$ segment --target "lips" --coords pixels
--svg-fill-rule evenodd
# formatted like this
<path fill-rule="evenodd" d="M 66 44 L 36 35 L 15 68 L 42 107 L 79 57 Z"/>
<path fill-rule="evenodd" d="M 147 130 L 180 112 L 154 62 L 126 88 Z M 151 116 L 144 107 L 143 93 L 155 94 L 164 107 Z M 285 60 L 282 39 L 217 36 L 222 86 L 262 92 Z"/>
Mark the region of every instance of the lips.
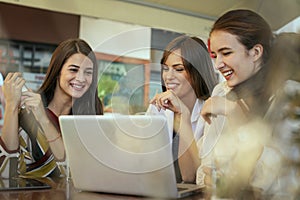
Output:
<path fill-rule="evenodd" d="M 226 70 L 228 71 L 223 71 L 222 73 L 225 79 L 228 80 L 230 79 L 234 71 L 232 70 Z"/>
<path fill-rule="evenodd" d="M 82 90 L 85 86 L 84 85 L 71 83 L 70 85 L 71 85 L 73 89 L 78 90 Z"/>
<path fill-rule="evenodd" d="M 173 83 L 167 83 L 166 85 L 167 89 L 174 90 L 178 85 L 179 84 Z"/>

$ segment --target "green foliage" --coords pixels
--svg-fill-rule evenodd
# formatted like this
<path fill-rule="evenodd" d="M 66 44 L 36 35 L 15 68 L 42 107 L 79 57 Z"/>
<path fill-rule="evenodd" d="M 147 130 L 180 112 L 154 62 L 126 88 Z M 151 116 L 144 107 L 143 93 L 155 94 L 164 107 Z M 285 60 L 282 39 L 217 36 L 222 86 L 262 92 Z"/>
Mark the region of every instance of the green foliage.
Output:
<path fill-rule="evenodd" d="M 103 100 L 105 96 L 109 95 L 107 94 L 112 94 L 115 90 L 115 92 L 119 90 L 119 85 L 117 81 L 112 79 L 110 75 L 102 75 L 99 81 L 98 82 L 98 92 L 99 98 Z"/>

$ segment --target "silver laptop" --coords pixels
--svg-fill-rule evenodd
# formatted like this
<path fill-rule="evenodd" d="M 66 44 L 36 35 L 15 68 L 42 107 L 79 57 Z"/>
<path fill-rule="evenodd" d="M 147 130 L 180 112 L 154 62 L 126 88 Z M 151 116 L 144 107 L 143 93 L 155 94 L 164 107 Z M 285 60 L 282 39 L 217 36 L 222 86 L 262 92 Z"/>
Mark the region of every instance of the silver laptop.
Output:
<path fill-rule="evenodd" d="M 4 178 L 0 179 L 0 192 L 4 191 L 8 191 L 27 190 L 48 189 L 49 189 L 52 187 L 42 180 L 31 178 L 11 177 L 9 178 Z"/>
<path fill-rule="evenodd" d="M 112 115 L 94 116 L 60 116 L 59 118 L 63 139 L 65 144 L 67 159 L 71 174 L 72 179 L 75 187 L 83 191 L 89 191 L 130 195 L 145 196 L 165 198 L 175 198 L 187 196 L 202 191 L 203 187 L 198 186 L 194 184 L 177 184 L 173 165 L 172 152 L 171 137 L 168 132 L 166 119 L 161 116 L 131 115 L 126 115 L 110 114 Z"/>

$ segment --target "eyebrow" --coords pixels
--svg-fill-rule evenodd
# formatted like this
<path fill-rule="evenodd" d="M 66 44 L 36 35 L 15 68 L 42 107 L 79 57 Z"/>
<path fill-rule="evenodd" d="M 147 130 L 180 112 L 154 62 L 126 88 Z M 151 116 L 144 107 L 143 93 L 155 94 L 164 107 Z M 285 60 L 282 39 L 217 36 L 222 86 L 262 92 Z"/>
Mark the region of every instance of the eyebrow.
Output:
<path fill-rule="evenodd" d="M 73 67 L 80 68 L 79 66 L 74 64 L 70 64 L 69 67 Z"/>
<path fill-rule="evenodd" d="M 231 50 L 231 48 L 227 47 L 223 47 L 219 49 L 218 48 L 218 52 L 220 52 L 226 50 Z"/>
<path fill-rule="evenodd" d="M 175 64 L 174 64 L 170 67 L 176 67 L 182 65 L 183 67 L 183 63 L 177 63 Z"/>
<path fill-rule="evenodd" d="M 74 64 L 70 64 L 69 67 L 81 68 L 80 67 L 80 66 Z M 87 67 L 89 68 L 85 68 L 88 70 L 93 70 L 93 67 Z"/>

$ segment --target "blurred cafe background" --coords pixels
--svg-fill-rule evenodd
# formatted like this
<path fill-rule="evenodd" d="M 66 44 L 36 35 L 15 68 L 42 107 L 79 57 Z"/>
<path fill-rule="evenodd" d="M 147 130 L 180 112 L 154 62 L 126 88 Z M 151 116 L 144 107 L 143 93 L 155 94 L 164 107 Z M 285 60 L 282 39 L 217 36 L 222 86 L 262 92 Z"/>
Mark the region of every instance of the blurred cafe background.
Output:
<path fill-rule="evenodd" d="M 186 34 L 199 37 L 206 41 L 212 24 L 220 15 L 229 10 L 239 8 L 245 8 L 253 10 L 262 15 L 270 24 L 274 32 L 300 32 L 300 0 L 208 0 L 85 0 L 0 0 L 0 71 L 4 77 L 9 72 L 17 71 L 22 72 L 29 88 L 36 90 L 43 81 L 52 53 L 59 43 L 68 38 L 80 37 L 88 42 L 97 54 L 99 72 L 99 81 L 98 85 L 99 95 L 103 102 L 107 113 L 112 112 L 127 114 L 144 113 L 147 107 L 149 100 L 157 92 L 161 90 L 160 79 L 160 59 L 164 48 L 169 41 L 182 34 Z M 1 126 L 4 109 L 0 106 L 1 112 L 0 126 Z"/>

